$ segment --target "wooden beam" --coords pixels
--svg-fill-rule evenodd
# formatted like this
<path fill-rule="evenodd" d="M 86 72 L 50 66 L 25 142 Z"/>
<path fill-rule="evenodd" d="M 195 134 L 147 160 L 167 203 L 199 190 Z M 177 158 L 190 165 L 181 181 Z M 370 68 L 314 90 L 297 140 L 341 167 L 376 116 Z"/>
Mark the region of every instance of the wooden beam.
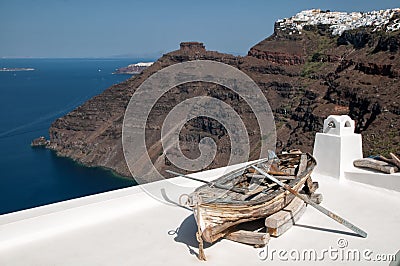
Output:
<path fill-rule="evenodd" d="M 281 171 L 271 171 L 273 170 L 268 171 L 268 174 L 273 175 L 276 177 L 279 176 L 294 176 L 294 169 L 292 168 L 286 168 L 288 169 L 284 169 Z"/>
<path fill-rule="evenodd" d="M 394 153 L 390 153 L 391 159 L 389 159 L 383 156 L 378 156 L 378 159 L 383 161 L 394 165 L 395 166 L 397 166 L 400 170 L 400 160 Z"/>
<path fill-rule="evenodd" d="M 303 204 L 296 214 L 294 214 L 289 220 L 282 224 L 278 227 L 275 228 L 271 227 L 267 227 L 267 231 L 271 236 L 275 236 L 276 237 L 280 236 L 290 229 L 300 218 L 304 213 L 306 209 L 306 208 L 305 204 Z"/>
<path fill-rule="evenodd" d="M 306 154 L 302 154 L 300 158 L 300 162 L 297 169 L 297 175 L 299 178 L 301 174 L 306 170 L 307 166 L 307 156 Z M 307 194 L 311 194 L 319 187 L 314 188 L 313 182 L 311 178 L 312 177 L 308 177 L 306 181 Z"/>
<path fill-rule="evenodd" d="M 224 238 L 233 241 L 245 244 L 252 245 L 259 247 L 262 247 L 269 243 L 270 238 L 270 236 L 268 233 L 256 232 L 249 231 L 243 230 L 238 230 L 230 233 L 224 236 Z"/>
<path fill-rule="evenodd" d="M 359 167 L 372 169 L 380 171 L 384 173 L 386 173 L 391 174 L 396 172 L 399 171 L 399 168 L 387 162 L 373 159 L 371 158 L 362 158 L 364 159 L 360 159 L 356 160 L 353 162 L 354 166 Z"/>
<path fill-rule="evenodd" d="M 297 172 L 297 176 L 298 176 L 306 170 L 307 166 L 307 156 L 306 154 L 302 154 L 300 158 L 300 162 L 298 166 Z"/>
<path fill-rule="evenodd" d="M 268 228 L 277 228 L 286 223 L 294 218 L 294 217 L 301 209 L 305 204 L 302 200 L 298 198 L 294 198 L 291 203 L 289 203 L 286 207 L 279 211 L 265 218 L 265 226 Z"/>
<path fill-rule="evenodd" d="M 390 153 L 390 154 L 392 158 L 393 164 L 395 164 L 400 170 L 400 158 L 397 157 L 394 153 Z"/>
<path fill-rule="evenodd" d="M 323 195 L 319 193 L 313 193 L 309 194 L 305 189 L 309 189 L 306 187 L 304 188 L 303 189 L 299 191 L 299 193 L 304 195 L 305 196 L 311 201 L 317 204 L 319 204 L 321 203 L 323 199 Z M 314 183 L 316 183 L 315 181 Z"/>

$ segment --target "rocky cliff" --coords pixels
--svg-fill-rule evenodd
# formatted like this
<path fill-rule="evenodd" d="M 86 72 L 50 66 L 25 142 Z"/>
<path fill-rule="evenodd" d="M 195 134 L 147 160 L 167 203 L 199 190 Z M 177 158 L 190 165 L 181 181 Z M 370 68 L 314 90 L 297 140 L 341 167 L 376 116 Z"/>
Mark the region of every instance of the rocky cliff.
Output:
<path fill-rule="evenodd" d="M 363 135 L 364 154 L 385 154 L 389 151 L 397 151 L 400 143 L 400 31 L 393 26 L 400 17 L 395 11 L 384 25 L 391 26 L 394 30 L 363 25 L 357 28 L 353 27 L 338 34 L 332 34 L 336 28 L 329 24 L 302 24 L 301 29 L 297 31 L 287 30 L 280 21 L 276 23 L 274 34 L 251 48 L 246 56 L 238 57 L 213 51 L 207 51 L 202 43 L 182 43 L 180 49 L 164 55 L 151 66 L 138 75 L 133 77 L 122 83 L 111 87 L 53 123 L 50 129 L 50 148 L 54 150 L 61 156 L 66 156 L 86 165 L 107 167 L 124 176 L 130 176 L 122 153 L 121 132 L 125 109 L 136 88 L 148 77 L 162 68 L 180 62 L 199 59 L 214 60 L 228 64 L 243 71 L 256 81 L 268 100 L 275 115 L 277 131 L 277 151 L 297 148 L 311 152 L 315 133 L 322 130 L 323 120 L 330 114 L 349 114 L 356 122 L 356 130 Z M 235 93 L 219 85 L 196 82 L 177 86 L 161 97 L 153 109 L 146 125 L 147 135 L 146 143 L 150 148 L 150 156 L 160 170 L 174 167 L 164 157 L 160 143 L 160 126 L 167 113 L 178 103 L 194 96 L 207 95 L 224 101 L 234 108 L 244 121 L 249 133 L 252 153 L 251 157 L 256 158 L 259 153 L 259 135 L 257 122 L 248 105 Z M 198 142 L 204 136 L 212 137 L 218 145 L 218 153 L 210 168 L 225 165 L 229 157 L 230 140 L 223 126 L 213 119 L 200 117 L 187 123 L 180 134 L 182 152 L 192 159 L 199 155 Z"/>

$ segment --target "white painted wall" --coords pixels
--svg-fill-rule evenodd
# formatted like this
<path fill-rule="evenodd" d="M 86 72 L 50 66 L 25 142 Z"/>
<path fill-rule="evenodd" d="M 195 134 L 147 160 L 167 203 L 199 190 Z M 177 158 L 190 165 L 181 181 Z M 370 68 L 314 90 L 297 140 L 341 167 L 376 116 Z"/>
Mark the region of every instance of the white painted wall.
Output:
<path fill-rule="evenodd" d="M 330 115 L 324 122 L 323 133 L 317 133 L 316 135 L 313 154 L 317 161 L 317 165 L 314 171 L 316 173 L 334 177 L 340 179 L 344 179 L 344 172 L 354 169 L 353 162 L 354 160 L 362 158 L 362 138 L 360 134 L 354 134 L 355 126 L 354 121 L 347 115 L 338 116 L 334 115 Z"/>

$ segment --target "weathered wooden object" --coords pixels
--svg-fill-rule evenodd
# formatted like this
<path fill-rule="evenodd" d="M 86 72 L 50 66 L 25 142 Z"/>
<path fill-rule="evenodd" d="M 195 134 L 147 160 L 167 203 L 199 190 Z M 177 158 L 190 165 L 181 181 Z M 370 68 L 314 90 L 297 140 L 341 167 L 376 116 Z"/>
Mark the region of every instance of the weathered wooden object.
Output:
<path fill-rule="evenodd" d="M 297 176 L 301 175 L 302 172 L 306 170 L 307 164 L 307 158 L 305 154 L 301 154 L 299 165 L 297 169 Z"/>
<path fill-rule="evenodd" d="M 323 201 L 323 197 L 322 194 L 318 193 L 312 193 L 311 195 L 307 195 L 307 197 L 308 197 L 310 201 L 314 202 L 315 204 L 319 204 Z"/>
<path fill-rule="evenodd" d="M 390 153 L 390 154 L 392 158 L 393 163 L 400 169 L 400 158 L 397 157 L 394 153 Z"/>
<path fill-rule="evenodd" d="M 323 195 L 319 193 L 315 193 L 315 192 L 319 187 L 319 186 L 318 182 L 313 182 L 312 192 L 310 192 L 308 187 L 305 185 L 302 190 L 299 191 L 299 193 L 304 195 L 304 196 L 308 197 L 308 199 L 317 204 L 319 204 L 321 203 L 323 199 Z"/>
<path fill-rule="evenodd" d="M 268 173 L 277 177 L 280 176 L 293 176 L 293 180 L 294 178 L 294 170 L 290 169 L 285 169 L 282 171 L 268 171 Z"/>
<path fill-rule="evenodd" d="M 291 203 L 281 210 L 265 218 L 265 226 L 268 228 L 275 228 L 275 229 L 288 222 L 292 220 L 293 220 L 294 216 L 300 211 L 305 204 L 302 200 L 298 198 L 294 198 Z"/>
<path fill-rule="evenodd" d="M 275 176 L 277 179 L 282 180 L 294 180 L 295 178 L 295 176 L 292 176 L 285 175 L 281 176 Z M 266 178 L 262 175 L 254 174 L 246 174 L 246 176 L 252 178 L 264 179 Z"/>
<path fill-rule="evenodd" d="M 297 175 L 299 175 L 304 171 L 305 171 L 306 168 L 307 158 L 303 156 L 305 155 L 301 155 L 300 161 L 299 165 L 297 169 Z M 318 188 L 314 188 L 313 183 L 311 177 L 308 177 L 306 181 L 306 190 L 307 194 L 310 194 L 314 192 Z"/>
<path fill-rule="evenodd" d="M 277 227 L 267 227 L 267 231 L 271 236 L 275 236 L 276 237 L 280 236 L 290 229 L 300 218 L 304 213 L 306 209 L 304 202 L 302 202 L 299 209 L 294 212 L 290 214 L 287 211 L 285 215 L 289 216 L 289 219 L 285 218 L 286 222 L 282 224 L 281 224 Z M 285 209 L 284 209 L 277 213 L 284 212 Z"/>
<path fill-rule="evenodd" d="M 334 213 L 313 202 L 303 195 L 302 195 L 297 191 L 291 187 L 287 184 L 283 183 L 256 166 L 252 166 L 253 168 L 270 180 L 276 183 L 280 186 L 284 188 L 291 193 L 313 207 L 334 220 L 350 229 L 362 237 L 367 237 L 367 233 L 353 224 Z"/>
<path fill-rule="evenodd" d="M 282 189 L 273 182 L 265 178 L 252 178 L 254 174 L 258 174 L 251 166 L 258 165 L 267 171 L 273 169 L 278 175 L 289 176 L 293 176 L 293 179 L 283 179 L 282 182 L 284 182 L 297 191 L 301 189 L 310 175 L 316 163 L 313 157 L 309 154 L 282 154 L 277 157 L 273 157 L 269 159 L 268 163 L 258 162 L 251 165 L 234 174 L 229 173 L 211 182 L 199 187 L 190 195 L 191 199 L 191 206 L 199 206 L 193 209 L 196 218 L 196 222 L 201 226 L 202 238 L 207 242 L 212 243 L 230 233 L 234 226 L 247 222 L 262 219 L 280 210 L 289 204 L 293 200 L 294 196 L 289 192 Z M 297 171 L 302 157 L 306 160 L 302 164 L 307 168 Z M 236 189 L 241 191 L 245 190 L 245 193 L 237 193 Z M 231 187 L 228 189 L 222 189 L 226 187 Z"/>
<path fill-rule="evenodd" d="M 314 193 L 319 187 L 319 186 L 318 182 L 314 182 L 310 181 L 312 182 L 306 182 L 306 184 L 300 192 L 300 193 L 310 195 Z"/>
<path fill-rule="evenodd" d="M 237 230 L 232 232 L 231 232 L 224 236 L 226 239 L 237 242 L 245 244 L 252 245 L 259 247 L 262 247 L 269 243 L 270 238 L 270 235 L 267 233 L 259 232 L 255 232 L 243 230 Z"/>
<path fill-rule="evenodd" d="M 378 156 L 378 159 L 384 161 L 393 165 L 399 168 L 400 170 L 400 160 L 394 153 L 390 153 L 391 159 L 389 159 L 383 156 Z"/>
<path fill-rule="evenodd" d="M 359 167 L 372 169 L 377 170 L 381 172 L 391 174 L 396 172 L 400 170 L 399 169 L 398 167 L 387 162 L 378 160 L 371 158 L 364 158 L 362 159 L 358 159 L 353 162 L 354 166 Z"/>

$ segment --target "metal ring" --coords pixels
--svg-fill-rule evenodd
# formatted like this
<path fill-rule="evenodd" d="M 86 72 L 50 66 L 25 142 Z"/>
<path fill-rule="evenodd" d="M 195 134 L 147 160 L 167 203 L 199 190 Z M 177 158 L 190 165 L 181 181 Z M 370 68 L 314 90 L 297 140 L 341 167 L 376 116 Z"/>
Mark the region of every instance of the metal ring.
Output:
<path fill-rule="evenodd" d="M 192 203 L 192 198 L 187 194 L 182 194 L 181 196 L 180 194 L 179 200 L 179 204 L 182 206 L 191 206 L 193 202 Z M 182 202 L 183 197 L 185 197 L 186 196 L 187 198 L 184 204 Z"/>

